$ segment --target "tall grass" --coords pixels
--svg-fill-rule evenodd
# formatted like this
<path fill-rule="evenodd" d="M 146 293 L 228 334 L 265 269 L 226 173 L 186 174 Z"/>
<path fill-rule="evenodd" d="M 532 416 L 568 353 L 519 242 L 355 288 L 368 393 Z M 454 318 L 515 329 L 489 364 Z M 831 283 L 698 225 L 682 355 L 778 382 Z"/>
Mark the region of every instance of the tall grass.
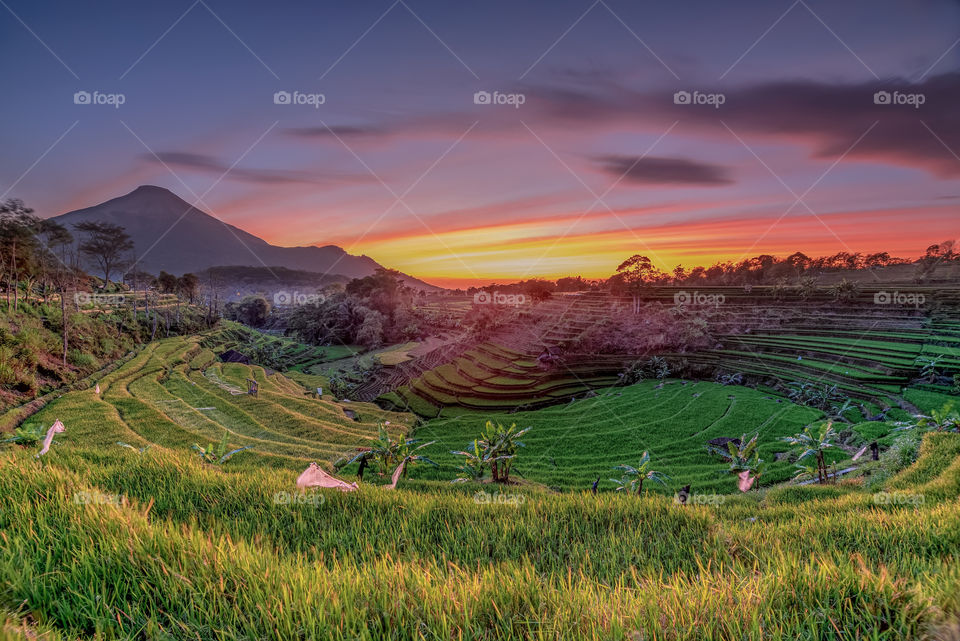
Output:
<path fill-rule="evenodd" d="M 12 450 L 0 459 L 0 608 L 25 613 L 71 637 L 213 639 L 812 639 L 905 639 L 936 634 L 960 617 L 960 503 L 938 498 L 917 507 L 877 505 L 869 493 L 847 487 L 769 492 L 766 496 L 734 497 L 718 506 L 680 507 L 669 498 L 555 493 L 522 487 L 523 500 L 511 503 L 477 502 L 473 493 L 492 489 L 416 481 L 393 493 L 369 485 L 352 494 L 318 492 L 277 504 L 277 493 L 292 492 L 295 473 L 244 465 L 223 469 L 203 466 L 187 454 L 60 447 L 38 462 L 26 451 Z"/>

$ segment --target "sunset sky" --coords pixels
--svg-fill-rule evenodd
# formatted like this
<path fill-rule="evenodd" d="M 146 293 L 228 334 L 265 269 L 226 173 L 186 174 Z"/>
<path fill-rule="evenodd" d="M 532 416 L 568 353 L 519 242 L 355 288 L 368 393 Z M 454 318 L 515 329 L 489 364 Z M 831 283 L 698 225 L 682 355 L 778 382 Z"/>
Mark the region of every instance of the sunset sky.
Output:
<path fill-rule="evenodd" d="M 438 285 L 456 285 L 571 275 L 606 278 L 629 254 L 647 253 L 663 270 L 767 253 L 873 251 L 916 256 L 930 243 L 960 235 L 960 2 L 943 0 L 646 2 L 616 0 L 484 1 L 249 2 L 238 0 L 173 0 L 156 3 L 1 0 L 0 67 L 5 82 L 0 194 L 23 199 L 44 217 L 92 205 L 148 184 L 164 186 L 207 212 L 278 245 L 334 244 Z M 323 94 L 323 104 L 275 104 L 275 92 Z M 74 93 L 122 94 L 123 105 L 74 103 Z M 477 91 L 519 96 L 523 104 L 475 104 Z M 721 94 L 722 104 L 675 104 L 676 91 L 700 97 Z M 886 91 L 897 104 L 876 104 L 877 91 Z"/>

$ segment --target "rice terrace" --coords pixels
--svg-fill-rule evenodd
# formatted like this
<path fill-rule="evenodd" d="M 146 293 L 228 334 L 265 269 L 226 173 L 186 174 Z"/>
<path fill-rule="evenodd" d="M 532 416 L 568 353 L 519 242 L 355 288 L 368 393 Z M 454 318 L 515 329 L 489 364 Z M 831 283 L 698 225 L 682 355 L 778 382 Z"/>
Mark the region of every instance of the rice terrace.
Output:
<path fill-rule="evenodd" d="M 7 103 L 0 185 L 0 641 L 51 640 L 624 640 L 960 640 L 960 246 L 958 242 L 960 5 L 943 1 L 690 3 L 684 7 L 615 1 L 264 3 L 216 0 L 143 6 L 6 0 L 3 68 L 17 92 Z"/>

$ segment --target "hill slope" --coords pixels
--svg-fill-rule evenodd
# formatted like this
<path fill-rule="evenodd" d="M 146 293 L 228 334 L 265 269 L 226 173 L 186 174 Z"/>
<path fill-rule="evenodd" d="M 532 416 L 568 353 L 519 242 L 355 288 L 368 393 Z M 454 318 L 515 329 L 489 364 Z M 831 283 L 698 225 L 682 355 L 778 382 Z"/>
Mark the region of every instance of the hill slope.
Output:
<path fill-rule="evenodd" d="M 333 245 L 323 246 L 283 247 L 272 245 L 262 239 L 199 210 L 168 190 L 160 187 L 144 185 L 127 194 L 94 206 L 62 214 L 53 219 L 72 229 L 73 224 L 84 221 L 104 221 L 123 226 L 135 242 L 136 252 L 141 257 L 140 268 L 153 274 L 162 270 L 178 275 L 188 272 L 198 272 L 214 266 L 277 266 L 314 272 L 335 274 L 355 278 L 372 274 L 380 265 L 370 257 L 350 255 L 341 248 Z M 405 275 L 404 280 L 412 286 L 435 289 L 422 281 Z"/>

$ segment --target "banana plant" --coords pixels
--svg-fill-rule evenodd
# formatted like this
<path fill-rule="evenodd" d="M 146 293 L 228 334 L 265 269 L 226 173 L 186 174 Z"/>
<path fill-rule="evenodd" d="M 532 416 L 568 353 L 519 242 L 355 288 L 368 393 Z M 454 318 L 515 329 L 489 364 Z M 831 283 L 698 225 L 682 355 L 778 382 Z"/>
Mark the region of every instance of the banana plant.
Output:
<path fill-rule="evenodd" d="M 960 415 L 953 407 L 953 402 L 948 402 L 939 409 L 931 410 L 930 416 L 925 418 L 921 419 L 921 426 L 937 431 L 960 431 Z"/>
<path fill-rule="evenodd" d="M 5 443 L 9 442 L 25 446 L 29 446 L 34 445 L 42 441 L 45 436 L 45 431 L 41 425 L 37 424 L 29 424 L 15 429 L 12 437 L 6 439 L 1 442 Z"/>
<path fill-rule="evenodd" d="M 728 464 L 730 473 L 738 473 L 744 471 L 754 471 L 761 462 L 758 456 L 757 448 L 758 444 L 758 432 L 748 439 L 745 433 L 739 439 L 726 442 L 726 451 L 722 448 L 710 448 L 721 456 Z"/>
<path fill-rule="evenodd" d="M 931 410 L 930 415 L 920 415 L 914 416 L 912 421 L 899 423 L 896 430 L 919 429 L 923 431 L 960 431 L 960 413 L 955 409 L 952 401 L 949 401 L 940 408 Z"/>
<path fill-rule="evenodd" d="M 646 451 L 644 451 L 637 466 L 636 467 L 624 464 L 618 466 L 612 469 L 622 471 L 623 473 L 620 479 L 609 479 L 618 485 L 617 491 L 629 491 L 636 494 L 637 496 L 641 495 L 644 481 L 649 480 L 665 485 L 669 477 L 657 471 L 650 469 L 651 459 L 650 454 Z"/>
<path fill-rule="evenodd" d="M 252 446 L 247 446 L 228 451 L 228 446 L 227 442 L 228 434 L 226 431 L 217 446 L 211 443 L 205 448 L 195 444 L 191 447 L 197 451 L 202 461 L 210 464 L 219 465 L 225 464 L 228 461 L 235 455 L 240 452 L 250 448 Z"/>
<path fill-rule="evenodd" d="M 365 457 L 375 463 L 381 476 L 391 472 L 404 465 L 402 475 L 406 477 L 408 468 L 421 461 L 434 465 L 438 464 L 418 452 L 436 442 L 420 443 L 419 439 L 404 439 L 400 437 L 395 439 L 390 436 L 385 426 L 381 423 L 378 428 L 378 436 L 371 441 L 367 450 L 360 452 L 344 464 L 344 467 Z"/>
<path fill-rule="evenodd" d="M 434 466 L 438 466 L 435 462 L 422 454 L 418 454 L 419 451 L 434 444 L 437 441 L 432 441 L 425 443 L 420 443 L 420 439 L 408 439 L 400 441 L 400 445 L 397 449 L 396 454 L 396 458 L 398 466 L 396 469 L 402 469 L 402 477 L 406 478 L 408 469 L 412 466 L 420 462 L 424 462 Z M 394 474 L 394 484 L 395 486 L 396 472 Z"/>
<path fill-rule="evenodd" d="M 452 482 L 482 481 L 488 468 L 494 482 L 503 483 L 509 482 L 509 476 L 519 451 L 525 444 L 519 440 L 530 428 L 518 430 L 515 423 L 507 427 L 487 421 L 483 432 L 473 443 L 472 450 L 454 451 L 453 454 L 464 457 L 464 463 L 458 468 L 459 476 Z"/>
<path fill-rule="evenodd" d="M 509 482 L 509 475 L 520 448 L 526 445 L 518 439 L 530 430 L 530 427 L 518 430 L 515 423 L 507 427 L 487 421 L 485 425 L 485 430 L 480 436 L 479 445 L 487 451 L 487 460 L 489 464 L 494 482 L 505 483 Z"/>
<path fill-rule="evenodd" d="M 756 480 L 760 478 L 765 469 L 764 461 L 759 458 L 758 445 L 759 432 L 748 439 L 746 434 L 742 435 L 740 439 L 732 440 L 726 443 L 726 448 L 709 446 L 709 450 L 720 455 L 728 464 L 728 472 L 738 477 L 738 487 L 744 492 L 750 489 Z"/>
<path fill-rule="evenodd" d="M 825 451 L 835 446 L 833 441 L 837 436 L 832 419 L 815 425 L 807 425 L 801 433 L 781 439 L 793 448 L 799 450 L 798 463 L 810 457 L 815 459 L 817 477 L 820 484 L 826 483 L 829 477 L 825 458 Z"/>
<path fill-rule="evenodd" d="M 488 453 L 487 449 L 480 445 L 479 439 L 475 439 L 472 444 L 472 447 L 462 451 L 451 451 L 452 454 L 464 457 L 464 461 L 458 468 L 458 477 L 452 481 L 453 483 L 476 482 L 482 482 L 490 465 Z"/>
<path fill-rule="evenodd" d="M 940 363 L 944 357 L 940 355 L 932 358 L 924 356 L 918 358 L 916 364 L 921 367 L 920 378 L 932 384 L 937 382 L 940 374 Z"/>

